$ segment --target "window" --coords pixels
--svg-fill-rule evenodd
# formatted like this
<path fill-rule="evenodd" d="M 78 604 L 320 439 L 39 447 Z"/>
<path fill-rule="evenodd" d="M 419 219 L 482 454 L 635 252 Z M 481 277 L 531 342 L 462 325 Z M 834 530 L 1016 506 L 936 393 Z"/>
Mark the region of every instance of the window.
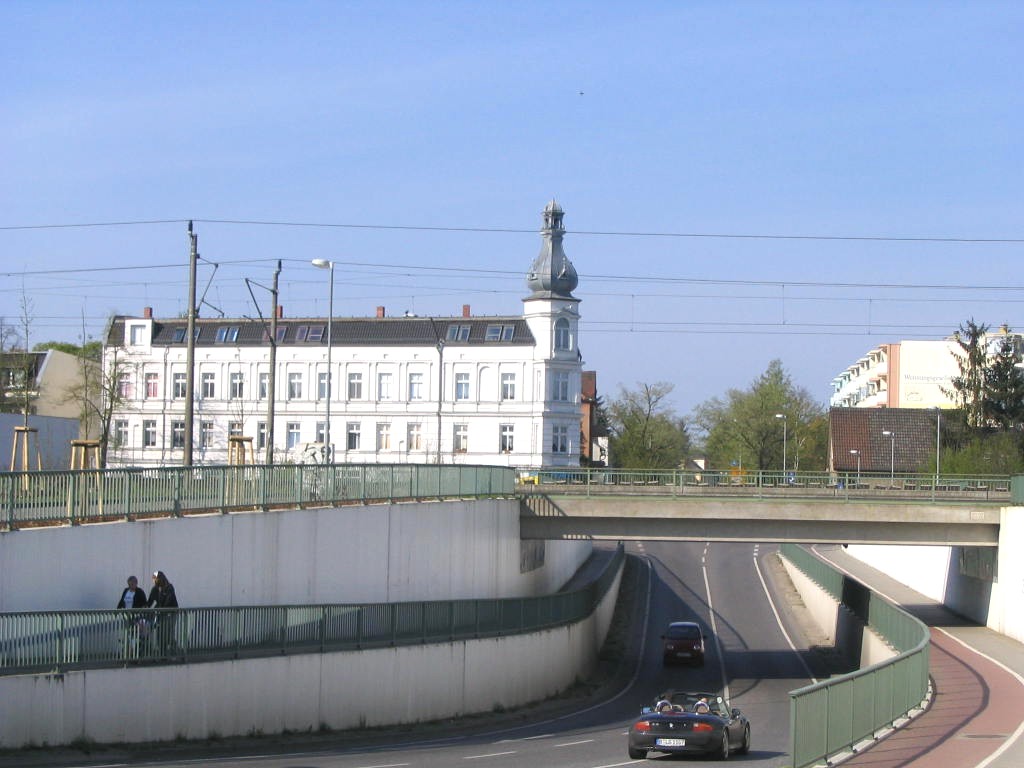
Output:
<path fill-rule="evenodd" d="M 485 334 L 485 341 L 510 341 L 514 338 L 515 325 L 488 325 Z"/>
<path fill-rule="evenodd" d="M 276 343 L 283 343 L 285 340 L 287 332 L 287 326 L 283 326 L 276 329 L 276 334 L 275 339 Z"/>
<path fill-rule="evenodd" d="M 325 326 L 310 326 L 308 330 L 307 341 L 312 342 L 318 342 L 322 340 L 325 330 Z"/>
<path fill-rule="evenodd" d="M 157 373 L 145 373 L 145 397 L 148 399 L 159 398 L 159 382 Z"/>
<path fill-rule="evenodd" d="M 450 325 L 447 329 L 446 339 L 449 341 L 468 341 L 470 334 L 470 325 Z"/>
<path fill-rule="evenodd" d="M 286 448 L 291 449 L 296 448 L 300 442 L 300 424 L 297 422 L 287 422 L 286 427 Z"/>
<path fill-rule="evenodd" d="M 453 434 L 453 451 L 459 453 L 464 453 L 468 451 L 468 424 L 463 423 L 454 425 Z"/>
<path fill-rule="evenodd" d="M 296 330 L 295 339 L 296 342 L 302 342 L 306 341 L 308 329 L 308 326 L 298 326 Z"/>
<path fill-rule="evenodd" d="M 407 446 L 409 451 L 417 451 L 422 450 L 422 428 L 420 423 L 409 423 L 407 429 Z"/>
<path fill-rule="evenodd" d="M 201 395 L 202 399 L 213 399 L 215 396 L 215 374 L 212 372 L 201 372 Z"/>
<path fill-rule="evenodd" d="M 214 425 L 212 421 L 202 421 L 200 425 L 200 436 L 201 446 L 204 448 L 212 447 L 213 443 Z"/>
<path fill-rule="evenodd" d="M 455 400 L 468 400 L 470 396 L 470 387 L 469 372 L 463 372 L 455 374 Z"/>
<path fill-rule="evenodd" d="M 552 429 L 552 452 L 562 454 L 568 453 L 568 427 L 564 426 L 554 426 Z"/>
<path fill-rule="evenodd" d="M 134 346 L 140 345 L 144 342 L 146 325 L 136 325 L 134 324 L 130 326 L 130 344 Z"/>
<path fill-rule="evenodd" d="M 377 393 L 379 401 L 386 401 L 392 399 L 392 381 L 393 377 L 391 373 L 378 373 L 378 380 Z"/>
<path fill-rule="evenodd" d="M 564 318 L 560 318 L 555 322 L 554 331 L 554 345 L 556 350 L 571 350 L 571 339 L 569 322 Z"/>
<path fill-rule="evenodd" d="M 262 372 L 258 374 L 258 399 L 263 400 L 267 400 L 269 389 L 269 372 Z"/>
<path fill-rule="evenodd" d="M 182 327 L 174 329 L 173 339 L 173 343 L 181 343 L 185 340 L 187 332 L 187 328 Z"/>
<path fill-rule="evenodd" d="M 353 372 L 348 374 L 348 400 L 361 400 L 363 396 L 362 391 L 363 380 L 361 372 Z"/>
<path fill-rule="evenodd" d="M 265 449 L 267 444 L 267 424 L 264 420 L 257 422 L 257 434 L 256 447 L 261 450 Z"/>
<path fill-rule="evenodd" d="M 360 446 L 360 436 L 361 430 L 359 422 L 348 422 L 346 426 L 346 450 L 359 450 Z"/>
<path fill-rule="evenodd" d="M 239 421 L 231 421 L 228 425 L 228 436 L 243 436 L 243 422 Z"/>
<path fill-rule="evenodd" d="M 503 453 L 512 453 L 514 446 L 514 425 L 510 424 L 501 424 L 499 427 L 499 451 Z"/>
<path fill-rule="evenodd" d="M 327 421 L 318 421 L 316 423 L 315 442 L 323 444 L 327 443 L 326 431 L 327 431 Z"/>
<path fill-rule="evenodd" d="M 185 421 L 171 421 L 171 428 L 172 435 L 171 446 L 173 448 L 184 448 L 185 440 Z"/>
<path fill-rule="evenodd" d="M 156 436 L 156 420 L 143 420 L 143 447 L 155 447 L 157 443 Z"/>
<path fill-rule="evenodd" d="M 216 343 L 227 343 L 236 342 L 238 335 L 239 327 L 222 327 L 217 329 L 216 336 Z"/>
<path fill-rule="evenodd" d="M 302 399 L 302 376 L 301 372 L 292 372 L 288 374 L 288 399 L 291 400 Z"/>
<path fill-rule="evenodd" d="M 185 398 L 187 393 L 186 384 L 186 374 L 183 372 L 175 372 L 172 376 L 172 397 L 175 399 L 180 399 Z"/>
<path fill-rule="evenodd" d="M 128 399 L 132 397 L 131 376 L 127 373 L 122 373 L 118 375 L 117 388 L 117 394 L 122 399 Z"/>
<path fill-rule="evenodd" d="M 516 400 L 516 373 L 501 373 L 501 400 Z"/>
<path fill-rule="evenodd" d="M 409 400 L 421 400 L 424 398 L 423 391 L 423 373 L 414 372 L 409 374 Z"/>
<path fill-rule="evenodd" d="M 569 402 L 569 372 L 554 372 L 552 379 L 552 400 L 562 402 Z"/>
<path fill-rule="evenodd" d="M 326 400 L 329 396 L 329 374 L 326 370 L 318 373 L 317 384 L 317 399 L 321 401 Z"/>
<path fill-rule="evenodd" d="M 113 448 L 124 448 L 128 442 L 128 420 L 115 420 L 113 427 Z"/>
<path fill-rule="evenodd" d="M 241 372 L 232 372 L 230 375 L 230 382 L 229 395 L 230 399 L 242 399 L 244 395 L 244 374 Z"/>
<path fill-rule="evenodd" d="M 389 423 L 378 423 L 377 426 L 376 447 L 377 451 L 389 451 L 391 448 L 391 428 Z"/>

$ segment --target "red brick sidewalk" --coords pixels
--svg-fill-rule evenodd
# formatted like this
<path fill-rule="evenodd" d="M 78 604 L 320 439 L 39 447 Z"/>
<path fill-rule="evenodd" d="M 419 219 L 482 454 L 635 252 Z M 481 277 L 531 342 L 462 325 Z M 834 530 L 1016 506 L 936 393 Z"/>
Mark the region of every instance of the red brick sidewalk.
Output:
<path fill-rule="evenodd" d="M 861 768 L 973 768 L 1006 748 L 1020 749 L 1020 739 L 1010 744 L 1024 725 L 1024 683 L 1006 669 L 963 645 L 941 630 L 933 627 L 931 631 L 930 673 L 933 680 L 934 698 L 930 708 L 912 721 L 862 752 L 843 762 L 843 766 Z M 1006 765 L 1021 765 L 1010 760 Z"/>

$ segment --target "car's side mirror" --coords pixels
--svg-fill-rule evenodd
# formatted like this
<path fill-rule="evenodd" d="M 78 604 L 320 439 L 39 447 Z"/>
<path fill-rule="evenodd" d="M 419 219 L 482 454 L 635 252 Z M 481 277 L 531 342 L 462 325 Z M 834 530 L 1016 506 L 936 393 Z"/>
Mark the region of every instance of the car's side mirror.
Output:
<path fill-rule="evenodd" d="M 731 713 L 732 718 L 737 718 L 741 716 L 741 711 L 737 708 L 732 708 Z"/>

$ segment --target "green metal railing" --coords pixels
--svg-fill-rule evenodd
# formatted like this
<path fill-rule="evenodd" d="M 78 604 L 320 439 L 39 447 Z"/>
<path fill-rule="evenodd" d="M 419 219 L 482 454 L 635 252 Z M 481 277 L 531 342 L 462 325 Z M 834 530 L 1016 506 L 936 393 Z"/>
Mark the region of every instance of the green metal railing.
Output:
<path fill-rule="evenodd" d="M 526 493 L 536 491 L 554 495 L 665 494 L 681 496 L 744 496 L 761 498 L 781 496 L 856 500 L 877 498 L 933 501 L 1006 502 L 1010 500 L 1011 477 L 1004 475 L 945 475 L 907 473 L 827 472 L 784 472 L 777 470 L 741 470 L 707 471 L 612 469 L 604 468 L 563 468 L 521 470 L 518 474 L 519 488 Z"/>
<path fill-rule="evenodd" d="M 895 657 L 866 668 L 792 691 L 790 750 L 795 768 L 814 765 L 851 748 L 921 705 L 928 692 L 930 635 L 928 627 L 918 620 L 815 557 L 797 545 L 783 544 L 780 549 L 782 554 L 884 639 L 898 653 Z M 851 606 L 851 592 L 859 597 Z"/>
<path fill-rule="evenodd" d="M 625 555 L 621 544 L 598 577 L 581 589 L 536 597 L 391 603 L 223 607 L 139 610 L 50 611 L 0 614 L 0 675 L 20 674 L 179 661 L 196 662 L 288 654 L 344 651 L 458 641 L 535 632 L 587 619 L 607 593 L 623 563 Z"/>
<path fill-rule="evenodd" d="M 239 509 L 261 509 L 334 503 L 509 496 L 515 493 L 515 472 L 507 467 L 453 465 L 338 464 L 328 465 L 223 466 L 140 468 L 129 469 L 13 472 L 0 472 L 0 525 L 12 530 L 29 525 L 129 520 L 142 516 Z"/>

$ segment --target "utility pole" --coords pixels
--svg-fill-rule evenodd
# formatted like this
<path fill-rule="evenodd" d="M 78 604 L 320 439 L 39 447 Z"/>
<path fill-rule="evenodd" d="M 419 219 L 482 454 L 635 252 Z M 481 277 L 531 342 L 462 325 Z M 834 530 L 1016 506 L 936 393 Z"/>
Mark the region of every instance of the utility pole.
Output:
<path fill-rule="evenodd" d="M 197 311 L 196 306 L 196 279 L 198 255 L 197 242 L 197 236 L 193 232 L 193 223 L 190 219 L 188 223 L 188 235 L 190 247 L 188 313 L 187 334 L 186 405 L 183 456 L 183 466 L 192 466 L 193 462 L 194 397 L 195 328 Z"/>
<path fill-rule="evenodd" d="M 274 425 L 275 403 L 276 369 L 278 305 L 278 283 L 282 265 L 279 259 L 274 275 L 271 289 L 272 299 L 272 310 L 270 326 L 270 350 L 267 395 L 265 463 L 268 467 L 273 464 L 274 448 Z"/>

